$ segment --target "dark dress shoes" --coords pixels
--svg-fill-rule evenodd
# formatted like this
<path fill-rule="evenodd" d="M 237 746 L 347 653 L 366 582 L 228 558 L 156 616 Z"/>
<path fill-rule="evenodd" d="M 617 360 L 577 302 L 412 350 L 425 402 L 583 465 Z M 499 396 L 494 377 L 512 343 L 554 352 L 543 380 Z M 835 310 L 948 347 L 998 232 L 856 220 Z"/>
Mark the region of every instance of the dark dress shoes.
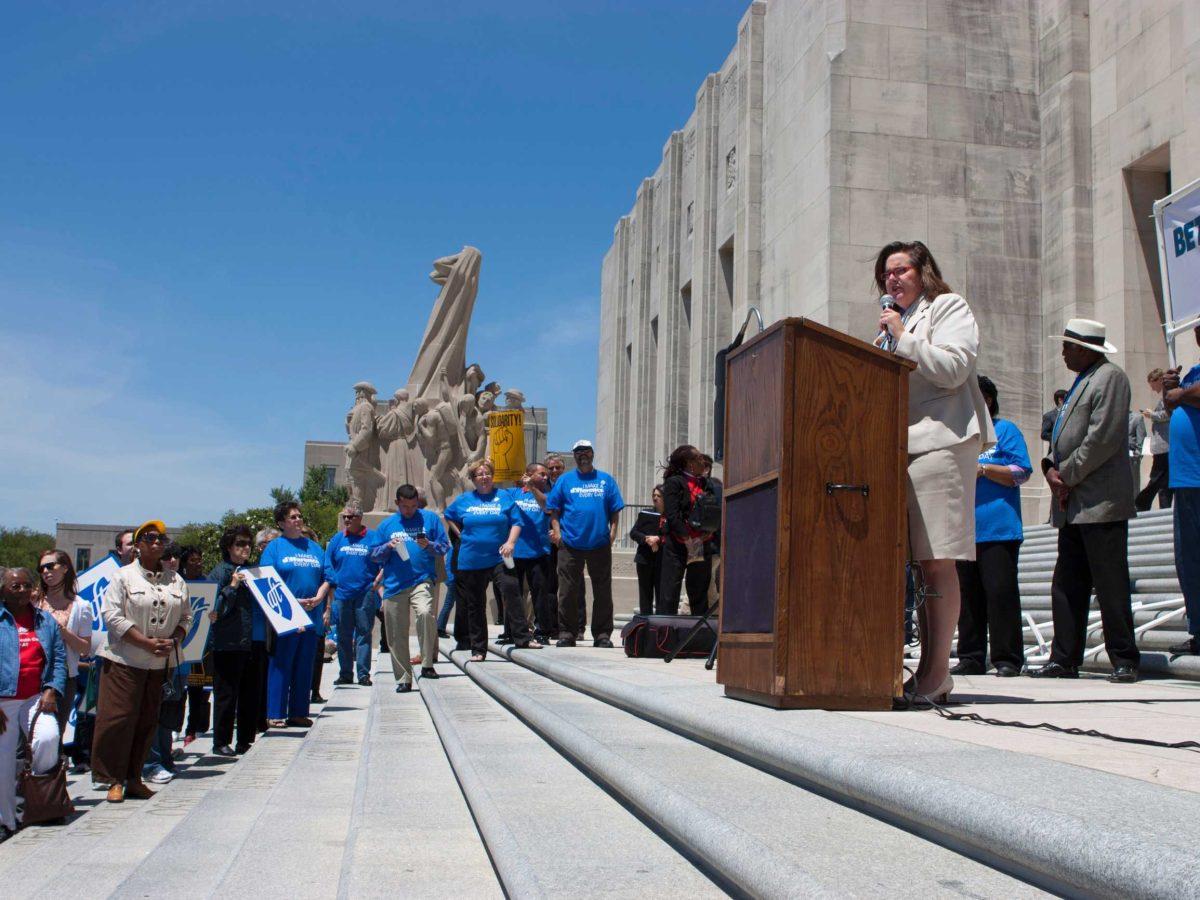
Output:
<path fill-rule="evenodd" d="M 1106 679 L 1111 683 L 1135 683 L 1138 679 L 1138 672 L 1136 668 L 1131 666 L 1116 666 L 1112 674 Z"/>
<path fill-rule="evenodd" d="M 1168 653 L 1173 656 L 1188 655 L 1200 655 L 1200 638 L 1192 636 L 1187 640 L 1168 648 Z"/>
<path fill-rule="evenodd" d="M 422 678 L 437 679 L 441 677 L 434 667 L 425 667 L 420 670 L 420 675 Z"/>
<path fill-rule="evenodd" d="M 412 685 L 408 682 L 404 682 L 396 685 L 395 692 L 398 693 L 404 693 L 412 691 Z"/>
<path fill-rule="evenodd" d="M 320 695 L 317 691 L 313 691 L 310 698 L 310 703 L 313 704 L 325 703 L 326 699 Z"/>
<path fill-rule="evenodd" d="M 1021 672 L 1020 668 L 1010 663 L 1002 663 L 996 665 L 995 675 L 1002 678 L 1015 677 L 1019 676 Z"/>
<path fill-rule="evenodd" d="M 962 660 L 949 670 L 951 675 L 982 675 L 986 673 L 984 667 L 972 661 Z"/>
<path fill-rule="evenodd" d="M 1074 679 L 1078 678 L 1078 668 L 1074 666 L 1065 666 L 1056 662 L 1051 662 L 1046 665 L 1038 669 L 1029 671 L 1030 677 L 1039 678 Z"/>
<path fill-rule="evenodd" d="M 333 683 L 335 686 L 350 685 L 354 683 L 353 679 L 350 677 L 343 677 L 339 676 L 339 677 L 335 679 Z"/>
<path fill-rule="evenodd" d="M 555 642 L 556 647 L 576 647 L 576 640 L 571 637 L 563 638 Z"/>
<path fill-rule="evenodd" d="M 613 644 L 611 640 L 607 638 L 601 638 L 594 641 L 594 647 L 599 648 L 613 648 Z"/>
<path fill-rule="evenodd" d="M 247 753 L 250 749 L 252 745 L 248 744 L 237 744 L 235 748 L 235 752 L 240 755 Z"/>
<path fill-rule="evenodd" d="M 237 755 L 237 753 L 230 745 L 225 745 L 214 748 L 213 753 L 216 755 L 224 757 L 233 757 Z"/>
<path fill-rule="evenodd" d="M 373 685 L 372 679 L 368 676 L 364 676 L 358 680 L 358 685 L 369 687 Z"/>

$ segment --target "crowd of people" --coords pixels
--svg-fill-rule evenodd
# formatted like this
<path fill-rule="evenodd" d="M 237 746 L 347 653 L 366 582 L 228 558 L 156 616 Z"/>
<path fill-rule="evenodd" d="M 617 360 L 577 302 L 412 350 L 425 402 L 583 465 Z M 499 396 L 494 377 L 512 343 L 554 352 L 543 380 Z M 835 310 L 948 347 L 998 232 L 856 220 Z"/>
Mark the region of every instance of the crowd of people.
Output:
<path fill-rule="evenodd" d="M 75 594 L 76 575 L 68 554 L 56 548 L 41 555 L 36 570 L 4 569 L 0 620 L 0 839 L 17 829 L 16 761 L 22 751 L 34 773 L 56 766 L 63 734 L 74 711 L 70 760 L 115 802 L 149 797 L 176 772 L 176 733 L 185 746 L 212 726 L 214 755 L 240 757 L 268 729 L 311 728 L 329 641 L 337 655 L 337 685 L 371 686 L 372 634 L 379 618 L 398 693 L 410 693 L 418 677 L 435 679 L 439 636 L 481 663 L 489 651 L 488 594 L 494 596 L 502 643 L 525 649 L 576 647 L 588 624 L 584 574 L 591 583 L 591 635 L 595 648 L 613 647 L 612 549 L 624 500 L 614 476 L 595 467 L 593 444 L 583 439 L 573 446 L 573 471 L 556 455 L 529 465 L 518 483 L 500 487 L 488 458 L 469 467 L 471 487 L 449 501 L 442 515 L 427 508 L 422 490 L 408 483 L 395 490 L 396 512 L 370 530 L 358 505 L 345 503 L 338 530 L 323 548 L 306 524 L 300 504 L 284 500 L 274 510 L 275 529 L 232 523 L 219 538 L 221 562 L 205 574 L 199 549 L 172 544 L 163 521 L 151 520 L 116 535 L 111 555 L 119 566 L 101 601 L 103 636 L 93 641 L 93 607 Z M 1023 532 L 1019 489 L 1035 468 L 1019 428 L 1003 417 L 996 383 L 976 371 L 980 331 L 966 299 L 953 292 L 925 244 L 895 242 L 878 253 L 874 282 L 887 296 L 876 344 L 916 364 L 909 381 L 907 496 L 912 595 L 923 652 L 897 706 L 914 709 L 948 700 L 957 675 L 984 674 L 989 661 L 1000 677 L 1076 678 L 1082 663 L 1090 595 L 1096 591 L 1113 683 L 1137 681 L 1140 659 L 1132 626 L 1127 521 L 1157 498 L 1163 508 L 1174 506 L 1176 564 L 1188 612 L 1189 638 L 1172 653 L 1200 653 L 1200 565 L 1189 551 L 1200 539 L 1200 366 L 1150 371 L 1148 385 L 1162 397 L 1154 410 L 1131 411 L 1129 378 L 1107 357 L 1116 352 L 1101 322 L 1071 318 L 1060 336 L 1064 363 L 1077 377 L 1042 420 L 1047 451 L 1039 466 L 1052 493 L 1051 520 L 1058 530 L 1058 556 L 1052 580 L 1053 641 L 1049 663 L 1031 671 L 1025 665 L 1017 568 Z M 662 465 L 662 480 L 632 526 L 640 614 L 676 615 L 685 594 L 691 615 L 707 614 L 721 555 L 721 481 L 712 476 L 713 459 L 692 445 L 682 445 Z M 304 629 L 276 635 L 247 583 L 246 569 L 272 565 L 311 621 Z M 188 584 L 200 579 L 216 584 L 203 666 L 194 673 L 180 659 L 180 643 L 193 624 Z M 1151 481 L 1138 493 L 1135 483 L 1147 430 L 1150 421 Z M 410 655 L 410 620 L 415 620 L 419 653 Z"/>
<path fill-rule="evenodd" d="M 116 534 L 111 555 L 118 567 L 103 596 L 98 624 L 90 603 L 75 595 L 76 575 L 69 556 L 59 549 L 42 554 L 35 573 L 23 568 L 5 569 L 0 592 L 0 770 L 14 775 L 0 778 L 0 839 L 18 828 L 16 761 L 22 752 L 39 775 L 59 764 L 60 746 L 73 710 L 74 737 L 66 750 L 77 771 L 91 770 L 92 783 L 112 804 L 154 796 L 152 785 L 169 782 L 184 748 L 211 725 L 214 755 L 233 758 L 245 754 L 264 730 L 312 727 L 311 704 L 324 701 L 319 692 L 328 631 L 337 655 L 337 685 L 371 685 L 372 634 L 378 616 L 399 694 L 411 691 L 416 677 L 438 678 L 434 664 L 452 612 L 455 647 L 481 662 L 488 652 L 487 594 L 492 589 L 504 628 L 500 640 L 522 648 L 575 647 L 587 625 L 584 572 L 592 586 L 591 628 L 594 647 L 613 647 L 612 551 L 624 499 L 613 476 L 594 467 L 594 448 L 584 439 L 573 446 L 575 469 L 569 472 L 558 455 L 528 466 L 519 484 L 498 487 L 492 462 L 480 459 L 470 470 L 473 487 L 451 500 L 442 516 L 427 508 L 422 490 L 406 483 L 396 490 L 396 513 L 369 530 L 356 503 L 344 504 L 339 529 L 323 548 L 306 524 L 299 504 L 284 500 L 274 510 L 275 527 L 253 532 L 247 524 L 230 524 L 219 539 L 221 561 L 205 574 L 199 549 L 173 544 L 163 521 L 151 520 Z M 276 635 L 246 580 L 251 564 L 273 567 L 312 622 L 307 628 Z M 213 582 L 215 590 L 202 666 L 181 662 L 181 644 L 194 625 L 189 583 Z M 683 562 L 664 567 L 676 608 L 687 554 L 713 537 L 663 520 L 663 554 L 675 553 L 667 529 L 677 528 Z M 668 479 L 696 480 L 693 447 L 672 457 Z M 410 617 L 415 620 L 420 653 L 409 655 Z"/>

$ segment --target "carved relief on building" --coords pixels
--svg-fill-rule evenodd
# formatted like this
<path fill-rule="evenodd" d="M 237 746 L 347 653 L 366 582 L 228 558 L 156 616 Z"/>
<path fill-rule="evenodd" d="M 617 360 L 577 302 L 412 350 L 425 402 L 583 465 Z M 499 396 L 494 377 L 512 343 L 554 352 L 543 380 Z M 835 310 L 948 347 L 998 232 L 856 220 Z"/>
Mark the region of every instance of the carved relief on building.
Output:
<path fill-rule="evenodd" d="M 737 84 L 738 68 L 733 66 L 722 81 L 721 90 L 721 102 L 723 108 L 727 105 L 736 103 L 737 95 Z"/>
<path fill-rule="evenodd" d="M 684 150 L 684 164 L 685 166 L 693 163 L 695 158 L 696 135 L 694 130 L 686 133 L 684 140 L 685 149 Z"/>
<path fill-rule="evenodd" d="M 735 146 L 731 148 L 726 156 L 725 165 L 725 186 L 727 191 L 732 189 L 736 183 L 737 179 L 737 148 Z"/>
<path fill-rule="evenodd" d="M 689 237 L 693 234 L 694 226 L 694 201 L 688 203 L 685 216 L 686 226 L 686 233 Z"/>

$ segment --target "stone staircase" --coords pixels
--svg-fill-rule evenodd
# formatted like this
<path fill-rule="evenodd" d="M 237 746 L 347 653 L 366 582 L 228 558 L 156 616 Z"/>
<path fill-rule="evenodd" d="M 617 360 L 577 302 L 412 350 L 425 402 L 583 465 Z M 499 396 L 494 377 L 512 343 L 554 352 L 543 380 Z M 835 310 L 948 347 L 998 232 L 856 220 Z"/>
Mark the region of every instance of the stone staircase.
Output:
<path fill-rule="evenodd" d="M 920 732 L 872 718 L 813 710 L 780 712 L 726 699 L 697 661 L 628 660 L 617 650 L 495 650 L 498 655 L 478 665 L 443 641 L 439 680 L 421 679 L 418 693 L 395 694 L 387 660 L 376 658 L 374 688 L 338 687 L 309 732 L 270 731 L 237 763 L 201 754 L 151 801 L 108 805 L 84 783 L 72 788 L 86 810 L 67 826 L 26 829 L 0 847 L 0 878 L 27 898 L 222 897 L 249 892 L 266 898 L 645 896 L 682 897 L 913 896 L 1024 897 L 1049 892 L 1081 896 L 1197 896 L 1200 878 L 1193 865 L 1195 792 Z M 1108 808 L 1155 809 L 1154 817 L 1096 817 L 1099 796 Z"/>

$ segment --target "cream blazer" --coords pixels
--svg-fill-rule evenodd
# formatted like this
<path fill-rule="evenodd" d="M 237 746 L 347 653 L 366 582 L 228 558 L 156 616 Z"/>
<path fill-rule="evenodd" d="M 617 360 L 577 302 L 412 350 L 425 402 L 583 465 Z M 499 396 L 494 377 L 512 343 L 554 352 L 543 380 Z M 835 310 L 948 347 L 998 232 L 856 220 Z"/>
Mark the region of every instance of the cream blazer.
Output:
<path fill-rule="evenodd" d="M 982 452 L 996 443 L 995 433 L 976 375 L 976 362 L 979 346 L 978 325 L 965 299 L 957 294 L 947 293 L 932 299 L 922 295 L 894 349 L 896 354 L 917 364 L 909 379 L 908 453 L 918 454 L 953 446 L 978 435 Z"/>

